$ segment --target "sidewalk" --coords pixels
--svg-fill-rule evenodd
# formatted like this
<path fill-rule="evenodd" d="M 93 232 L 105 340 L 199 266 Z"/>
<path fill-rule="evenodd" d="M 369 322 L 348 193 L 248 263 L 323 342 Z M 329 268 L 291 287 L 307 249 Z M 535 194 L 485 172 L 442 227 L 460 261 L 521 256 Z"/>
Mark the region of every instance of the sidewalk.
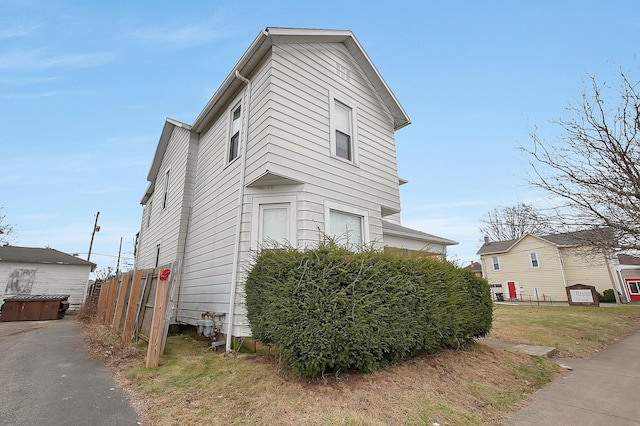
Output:
<path fill-rule="evenodd" d="M 103 363 L 89 358 L 81 336 L 81 329 L 76 325 L 74 317 L 66 316 L 63 320 L 0 322 L 0 402 L 0 425 L 24 426 L 39 425 L 88 425 L 125 426 L 138 424 L 137 415 L 130 406 L 126 395 L 115 384 L 109 375 L 109 371 Z"/>
<path fill-rule="evenodd" d="M 553 359 L 560 364 L 572 367 L 572 371 L 532 395 L 529 404 L 524 408 L 510 415 L 502 426 L 543 425 L 610 425 L 623 426 L 640 425 L 640 330 L 589 359 L 559 358 Z"/>

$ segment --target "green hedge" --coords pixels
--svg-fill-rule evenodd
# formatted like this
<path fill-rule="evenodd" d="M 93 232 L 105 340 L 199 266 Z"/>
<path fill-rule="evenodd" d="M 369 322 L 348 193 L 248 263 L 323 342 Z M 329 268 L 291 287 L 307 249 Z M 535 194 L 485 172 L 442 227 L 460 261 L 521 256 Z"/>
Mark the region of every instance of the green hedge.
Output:
<path fill-rule="evenodd" d="M 371 372 L 419 351 L 432 352 L 486 335 L 490 330 L 492 319 L 492 303 L 488 283 L 470 272 L 433 259 L 408 259 L 372 250 L 359 253 L 352 253 L 330 242 L 312 250 L 300 251 L 291 249 L 263 250 L 257 257 L 246 281 L 246 308 L 254 339 L 262 343 L 277 345 L 279 356 L 297 373 L 304 376 L 313 376 L 326 372 L 352 371 Z"/>

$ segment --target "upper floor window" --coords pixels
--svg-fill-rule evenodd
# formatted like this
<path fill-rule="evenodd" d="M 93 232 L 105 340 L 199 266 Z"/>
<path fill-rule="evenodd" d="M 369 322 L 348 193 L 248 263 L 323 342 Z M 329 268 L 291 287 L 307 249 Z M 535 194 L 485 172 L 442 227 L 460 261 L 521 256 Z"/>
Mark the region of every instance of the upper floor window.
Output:
<path fill-rule="evenodd" d="M 147 219 L 147 225 L 146 223 L 147 229 L 150 225 L 151 221 L 152 208 L 153 202 L 152 200 L 149 200 L 147 210 L 148 210 Z"/>
<path fill-rule="evenodd" d="M 491 257 L 491 258 L 493 269 L 493 270 L 497 271 L 501 269 L 500 261 L 500 257 L 496 256 Z"/>
<path fill-rule="evenodd" d="M 239 156 L 240 142 L 241 118 L 241 105 L 239 105 L 234 109 L 232 110 L 231 133 L 230 131 L 231 136 L 229 142 L 228 158 L 228 162 L 232 161 Z"/>
<path fill-rule="evenodd" d="M 156 268 L 159 266 L 160 260 L 160 252 L 161 246 L 162 245 L 158 244 L 156 246 L 155 266 Z"/>
<path fill-rule="evenodd" d="M 539 259 L 537 253 L 533 252 L 531 253 L 530 254 L 530 259 L 531 267 L 537 268 L 538 266 L 539 268 Z"/>
<path fill-rule="evenodd" d="M 335 127 L 336 149 L 336 156 L 343 158 L 350 161 L 352 160 L 352 140 L 351 109 L 340 103 L 336 102 L 334 107 L 335 109 Z"/>
<path fill-rule="evenodd" d="M 332 97 L 331 100 L 331 150 L 333 156 L 346 160 L 353 163 L 357 163 L 357 130 L 355 126 L 356 120 L 356 110 L 345 103 L 339 101 Z"/>
<path fill-rule="evenodd" d="M 165 182 L 163 198 L 163 208 L 166 208 L 168 203 L 169 186 L 170 180 L 170 170 L 168 170 L 165 175 Z"/>

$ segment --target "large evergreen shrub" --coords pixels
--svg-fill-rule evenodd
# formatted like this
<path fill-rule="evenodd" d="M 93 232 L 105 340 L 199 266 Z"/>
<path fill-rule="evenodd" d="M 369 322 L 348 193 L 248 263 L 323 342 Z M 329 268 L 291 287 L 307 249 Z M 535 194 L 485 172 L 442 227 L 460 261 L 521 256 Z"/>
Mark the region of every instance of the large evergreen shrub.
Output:
<path fill-rule="evenodd" d="M 276 345 L 282 359 L 299 375 L 314 376 L 324 372 L 356 370 L 370 372 L 418 351 L 434 352 L 487 334 L 491 327 L 492 303 L 487 282 L 449 263 L 430 259 L 407 259 L 373 250 L 352 253 L 330 242 L 315 249 L 302 252 L 292 249 L 262 250 L 248 276 L 245 289 L 247 313 L 254 339 L 262 343 Z"/>

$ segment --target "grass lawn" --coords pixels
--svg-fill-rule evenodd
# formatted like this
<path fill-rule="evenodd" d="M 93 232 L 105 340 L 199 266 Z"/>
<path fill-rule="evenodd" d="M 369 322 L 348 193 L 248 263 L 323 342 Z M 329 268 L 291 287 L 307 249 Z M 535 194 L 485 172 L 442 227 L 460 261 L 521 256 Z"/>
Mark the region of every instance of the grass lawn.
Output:
<path fill-rule="evenodd" d="M 355 374 L 319 379 L 304 379 L 293 376 L 273 356 L 266 354 L 214 354 L 205 344 L 186 334 L 169 335 L 161 366 L 153 369 L 144 369 L 144 351 L 120 348 L 107 329 L 94 323 L 85 326 L 87 339 L 97 355 L 111 362 L 117 378 L 129 393 L 144 425 L 259 424 L 298 425 L 478 425 L 497 424 L 531 393 L 563 373 L 556 365 L 548 360 L 491 348 L 482 344 L 472 344 L 463 349 L 446 351 L 432 356 L 419 356 L 406 360 L 403 364 L 369 375 Z M 609 308 L 500 306 L 495 309 L 493 337 L 519 343 L 538 344 L 557 347 L 563 354 L 585 357 L 627 334 L 640 323 L 640 307 Z"/>
<path fill-rule="evenodd" d="M 600 307 L 572 306 L 528 306 L 496 305 L 494 311 L 493 329 L 491 333 L 491 337 L 515 343 L 555 347 L 561 355 L 582 358 L 589 357 L 595 352 L 611 344 L 629 333 L 640 325 L 640 306 Z"/>

